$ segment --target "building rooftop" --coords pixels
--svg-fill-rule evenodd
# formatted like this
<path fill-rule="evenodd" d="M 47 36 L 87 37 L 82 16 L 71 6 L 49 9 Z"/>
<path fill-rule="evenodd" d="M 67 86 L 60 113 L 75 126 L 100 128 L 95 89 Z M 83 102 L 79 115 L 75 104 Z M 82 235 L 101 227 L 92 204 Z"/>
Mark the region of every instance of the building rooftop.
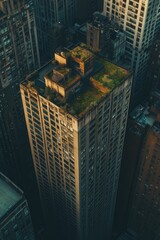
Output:
<path fill-rule="evenodd" d="M 128 70 L 127 70 L 112 63 L 102 58 L 97 58 L 97 61 L 102 64 L 103 67 L 101 71 L 100 71 L 94 75 L 93 74 L 93 79 L 94 79 L 102 85 L 106 87 L 109 90 L 106 92 L 109 92 L 119 85 L 122 81 L 128 74 Z"/>
<path fill-rule="evenodd" d="M 106 26 L 110 22 L 106 16 L 99 12 L 95 12 L 94 14 L 93 12 L 93 18 L 91 22 L 88 22 L 88 23 L 93 25 L 94 26 L 98 28 L 102 28 Z"/>
<path fill-rule="evenodd" d="M 4 175 L 0 173 L 0 218 L 2 218 L 11 208 L 15 206 L 15 204 L 21 200 L 23 196 L 19 189 L 10 181 L 9 180 L 8 178 L 4 177 Z"/>
<path fill-rule="evenodd" d="M 69 70 L 68 66 L 60 65 L 57 68 L 57 64 L 54 60 L 47 65 L 37 71 L 37 75 L 35 77 L 32 73 L 29 78 L 29 82 L 25 81 L 22 85 L 36 89 L 39 93 L 39 94 L 48 99 L 60 107 L 65 109 L 69 113 L 77 118 L 81 117 L 86 111 L 94 106 L 104 97 L 108 94 L 115 88 L 128 78 L 131 74 L 129 71 L 106 60 L 98 56 L 95 56 L 95 59 L 92 72 L 86 76 L 82 78 L 80 85 L 72 91 L 72 95 L 68 98 L 64 99 L 57 92 L 50 89 L 49 92 L 47 89 L 47 96 L 46 93 L 44 79 L 47 75 L 52 78 L 54 69 L 64 74 L 68 74 Z M 60 81 L 60 85 L 66 88 L 74 83 L 78 82 L 77 78 L 79 78 L 79 74 L 76 69 L 72 69 L 71 75 L 67 78 Z M 85 48 L 79 47 L 79 46 L 73 49 L 75 56 L 77 51 L 80 58 L 86 58 L 90 56 L 94 56 L 94 54 Z M 86 57 L 82 56 L 86 54 Z"/>
<path fill-rule="evenodd" d="M 144 127 L 148 126 L 146 125 L 153 126 L 154 123 L 156 118 L 155 114 L 149 111 L 149 108 L 147 103 L 147 106 L 138 105 L 132 112 L 130 115 L 131 119 L 133 119 L 135 122 L 143 127 Z"/>
<path fill-rule="evenodd" d="M 92 57 L 93 57 L 93 55 L 88 49 L 84 48 L 79 45 L 79 46 L 76 47 L 70 51 L 71 54 L 73 58 L 76 58 L 80 60 L 81 61 L 85 61 Z"/>

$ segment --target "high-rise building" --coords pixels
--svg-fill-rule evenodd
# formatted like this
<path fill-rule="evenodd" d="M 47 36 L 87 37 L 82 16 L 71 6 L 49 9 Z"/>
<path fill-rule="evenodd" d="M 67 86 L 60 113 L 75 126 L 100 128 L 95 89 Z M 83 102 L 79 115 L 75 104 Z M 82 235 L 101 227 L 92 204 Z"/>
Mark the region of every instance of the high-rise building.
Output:
<path fill-rule="evenodd" d="M 19 1 L 7 0 L 9 1 L 0 1 L 0 70 L 1 68 L 0 77 L 0 170 L 17 183 L 17 179 L 21 172 L 19 169 L 23 166 L 25 166 L 25 160 L 27 157 L 27 135 L 23 113 L 19 87 L 20 81 L 30 72 L 39 66 L 39 60 L 37 40 L 35 21 L 34 18 L 33 5 L 31 0 Z M 24 158 L 24 152 L 26 153 Z M 23 164 L 22 159 L 24 159 Z"/>
<path fill-rule="evenodd" d="M 0 174 L 0 239 L 3 240 L 18 240 L 16 239 L 23 240 L 27 239 L 31 240 L 35 240 L 34 236 L 31 218 L 27 202 L 22 191 L 15 185 L 6 177 L 1 173 Z"/>
<path fill-rule="evenodd" d="M 159 0 L 151 1 L 153 0 L 140 1 L 132 0 L 134 1 L 126 0 L 104 0 L 104 14 L 109 17 L 109 19 L 116 21 L 119 25 L 126 33 L 127 36 L 126 55 L 128 63 L 134 71 L 133 90 L 133 102 L 138 102 L 143 98 L 146 93 L 145 91 L 146 79 L 146 72 L 148 65 L 151 52 L 151 46 L 155 37 L 157 33 L 160 29 L 160 4 Z"/>
<path fill-rule="evenodd" d="M 46 2 L 45 0 L 35 0 L 34 3 L 37 28 L 38 38 L 40 53 L 41 62 L 44 64 L 47 60 L 49 61 L 52 57 L 53 59 L 53 54 L 52 50 L 57 46 L 52 45 L 51 47 L 50 42 L 52 41 L 53 35 L 52 37 L 50 33 L 54 28 L 55 30 L 55 22 L 56 24 L 60 23 L 67 27 L 74 25 L 76 17 L 77 11 L 77 0 L 50 0 Z M 62 38 L 64 38 L 63 33 L 61 33 L 62 35 L 61 39 Z"/>
<path fill-rule="evenodd" d="M 55 53 L 55 59 L 32 74 L 21 85 L 21 93 L 33 160 L 43 208 L 47 217 L 54 212 L 56 216 L 56 221 L 65 232 L 65 225 L 70 239 L 79 239 L 83 240 L 94 239 L 110 239 L 115 205 L 120 166 L 129 105 L 132 78 L 132 74 L 127 70 L 109 62 L 100 57 L 92 54 L 84 45 L 80 45 L 70 50 L 63 49 Z M 51 221 L 53 230 L 53 221 Z"/>

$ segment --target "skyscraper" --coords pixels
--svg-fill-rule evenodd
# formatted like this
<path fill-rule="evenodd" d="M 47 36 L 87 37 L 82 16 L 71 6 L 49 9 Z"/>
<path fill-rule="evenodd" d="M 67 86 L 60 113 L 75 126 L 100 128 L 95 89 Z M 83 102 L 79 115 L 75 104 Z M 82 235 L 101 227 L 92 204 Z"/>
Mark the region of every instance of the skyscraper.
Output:
<path fill-rule="evenodd" d="M 93 55 L 84 45 L 80 45 L 70 50 L 63 49 L 55 53 L 55 59 L 40 69 L 29 76 L 28 79 L 21 84 L 21 93 L 27 126 L 31 149 L 43 208 L 46 216 L 53 215 L 52 208 L 56 216 L 56 220 L 65 234 L 65 225 L 70 239 L 79 239 L 83 240 L 94 239 L 110 239 L 116 196 L 126 124 L 128 112 L 132 78 L 132 74 L 125 69 L 111 63 L 102 58 Z"/>
<path fill-rule="evenodd" d="M 54 48 L 53 44 L 51 49 L 49 44 L 53 37 L 50 34 L 50 30 L 51 32 L 54 27 L 55 29 L 55 23 L 60 23 L 64 25 L 66 27 L 72 26 L 74 23 L 76 18 L 77 10 L 77 0 L 48 0 L 47 2 L 44 0 L 35 0 L 34 2 L 36 18 L 37 29 L 38 35 L 38 39 L 40 52 L 41 62 L 44 63 L 48 60 L 52 58 L 53 54 L 52 49 L 55 49 Z"/>
<path fill-rule="evenodd" d="M 134 71 L 133 90 L 133 98 L 134 102 L 138 102 L 143 98 L 145 94 L 146 72 L 148 65 L 151 52 L 151 45 L 157 33 L 160 29 L 160 2 L 157 0 L 154 1 L 150 0 L 143 1 L 117 0 L 104 0 L 104 14 L 109 17 L 109 19 L 116 21 L 123 30 L 126 31 L 127 38 L 126 55 L 128 63 Z"/>
<path fill-rule="evenodd" d="M 20 166 L 25 165 L 25 160 L 22 164 L 22 159 L 24 159 L 24 152 L 26 152 L 26 158 L 27 156 L 27 140 L 24 120 L 20 95 L 19 86 L 20 81 L 26 76 L 26 74 L 32 71 L 39 66 L 39 60 L 37 40 L 36 29 L 32 1 L 28 0 L 24 1 L 15 1 L 12 0 L 8 1 L 0 1 L 0 70 L 1 68 L 0 76 L 0 169 L 13 180 L 13 178 L 16 183 L 20 172 Z"/>
<path fill-rule="evenodd" d="M 0 239 L 3 240 L 18 240 L 16 239 L 23 240 L 27 239 L 31 240 L 35 240 L 34 236 L 31 218 L 27 202 L 22 191 L 16 186 L 6 177 L 1 173 L 0 174 Z"/>

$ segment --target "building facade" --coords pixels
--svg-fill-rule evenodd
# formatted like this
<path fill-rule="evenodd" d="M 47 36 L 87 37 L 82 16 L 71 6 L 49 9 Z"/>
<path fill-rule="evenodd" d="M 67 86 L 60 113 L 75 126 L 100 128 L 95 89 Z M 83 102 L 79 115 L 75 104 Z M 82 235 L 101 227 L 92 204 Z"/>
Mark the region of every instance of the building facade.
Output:
<path fill-rule="evenodd" d="M 22 191 L 16 186 L 6 177 L 1 173 L 0 174 L 0 239 L 5 240 L 11 240 L 9 239 L 15 240 L 19 239 L 20 240 L 28 239 L 33 240 L 35 239 L 29 210 L 27 202 Z"/>
<path fill-rule="evenodd" d="M 93 14 L 93 18 L 92 21 L 87 22 L 87 46 L 95 52 L 99 52 L 102 56 L 106 57 L 110 60 L 116 63 L 121 63 L 121 65 L 123 64 L 125 52 L 126 42 L 126 34 L 122 31 L 120 31 L 118 25 L 111 21 L 105 16 L 102 13 L 96 12 Z"/>
<path fill-rule="evenodd" d="M 17 181 L 20 171 L 22 165 L 26 164 L 20 160 L 24 159 L 24 152 L 27 152 L 27 138 L 22 107 L 19 88 L 19 84 L 22 78 L 39 66 L 39 59 L 36 29 L 32 1 L 24 1 L 0 1 L 0 70 L 1 68 L 0 77 L 0 148 L 0 160 L 1 170 L 8 176 L 17 183 Z"/>
<path fill-rule="evenodd" d="M 55 60 L 46 65 L 38 71 L 30 75 L 28 79 L 21 84 L 21 92 L 27 127 L 37 180 L 44 210 L 48 218 L 52 208 L 56 218 L 56 222 L 65 230 L 65 225 L 70 239 L 81 239 L 85 240 L 92 239 L 110 239 L 114 212 L 117 188 L 125 132 L 131 87 L 132 76 L 127 70 L 122 68 L 92 54 L 85 46 L 80 45 L 68 51 L 64 49 L 55 54 Z M 115 78 L 111 80 L 113 74 Z"/>
<path fill-rule="evenodd" d="M 50 36 L 50 31 L 55 28 L 55 24 L 56 24 L 60 23 L 66 27 L 70 27 L 70 26 L 74 25 L 76 19 L 77 9 L 77 0 L 47 0 L 35 0 L 34 3 L 35 12 L 37 28 L 40 53 L 41 63 L 43 64 L 53 58 L 53 56 L 54 52 L 52 52 L 57 46 L 50 45 L 50 41 L 52 41 L 53 36 Z M 60 38 L 63 38 L 63 34 L 62 32 L 62 37 Z M 58 44 L 61 45 L 61 42 Z"/>
<path fill-rule="evenodd" d="M 128 62 L 129 66 L 134 70 L 133 91 L 133 98 L 137 100 L 135 102 L 139 101 L 144 98 L 145 93 L 144 89 L 146 77 L 146 72 L 148 65 L 151 52 L 151 45 L 156 35 L 160 28 L 160 4 L 158 0 L 156 1 L 146 0 L 148 1 L 131 1 L 127 0 L 127 1 L 104 0 L 104 8 L 103 10 L 105 15 L 110 19 L 118 23 L 121 28 L 126 32 L 127 36 L 126 55 Z"/>

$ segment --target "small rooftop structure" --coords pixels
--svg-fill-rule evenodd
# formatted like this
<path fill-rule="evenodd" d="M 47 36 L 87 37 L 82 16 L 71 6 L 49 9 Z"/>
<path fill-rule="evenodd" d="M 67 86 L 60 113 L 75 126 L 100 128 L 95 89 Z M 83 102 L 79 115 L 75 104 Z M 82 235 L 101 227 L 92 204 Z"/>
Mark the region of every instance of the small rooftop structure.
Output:
<path fill-rule="evenodd" d="M 12 209 L 23 197 L 23 192 L 19 189 L 6 177 L 1 173 L 0 174 L 0 219 Z"/>
<path fill-rule="evenodd" d="M 139 125 L 143 127 L 149 126 L 153 126 L 154 122 L 155 122 L 156 116 L 153 112 L 149 111 L 149 108 L 147 103 L 147 106 L 138 105 L 132 112 L 130 115 L 130 118 L 133 120 Z"/>
<path fill-rule="evenodd" d="M 72 51 L 71 49 L 71 56 L 76 60 L 81 61 L 79 62 L 84 62 L 92 58 L 93 58 L 94 55 L 86 48 L 79 46 L 75 47 Z"/>

